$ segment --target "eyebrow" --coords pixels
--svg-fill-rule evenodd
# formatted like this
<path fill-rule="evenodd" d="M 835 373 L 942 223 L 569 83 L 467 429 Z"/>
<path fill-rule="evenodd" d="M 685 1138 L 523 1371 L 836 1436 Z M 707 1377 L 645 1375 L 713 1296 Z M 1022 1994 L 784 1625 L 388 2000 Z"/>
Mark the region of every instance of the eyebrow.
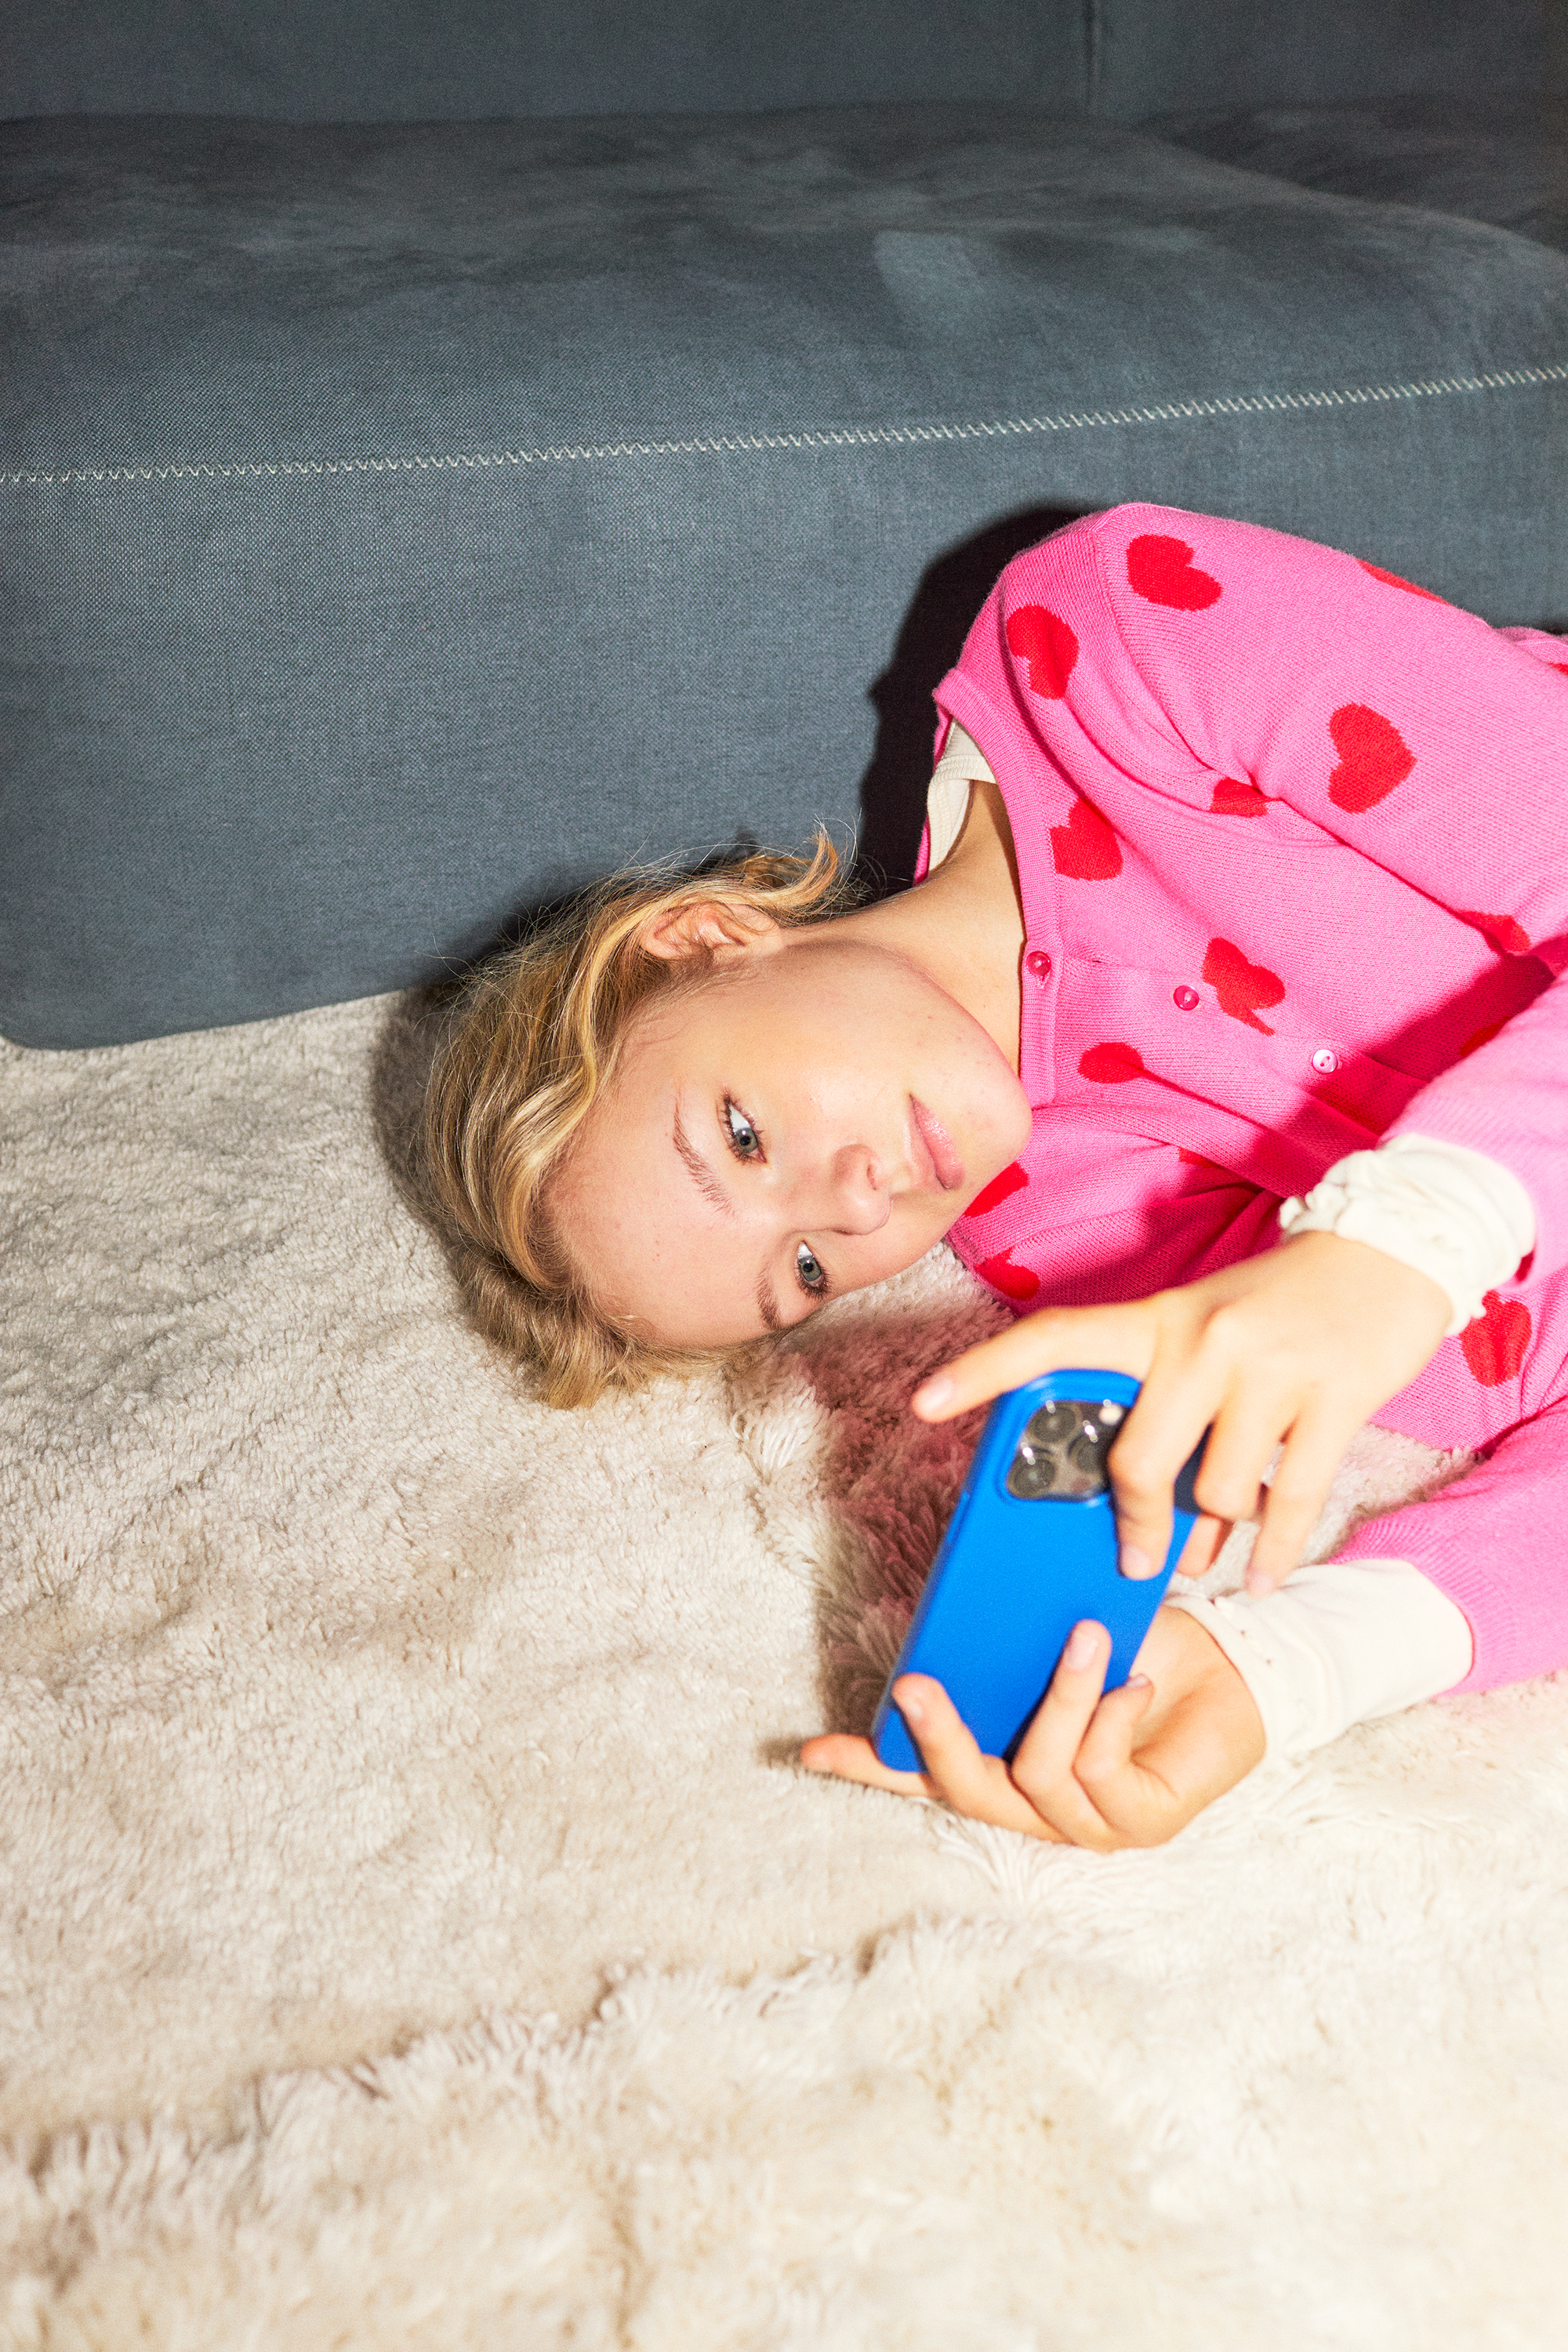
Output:
<path fill-rule="evenodd" d="M 725 1215 L 732 1217 L 734 1213 L 732 1204 L 706 1163 L 690 1143 L 685 1133 L 677 1106 L 673 1120 L 673 1139 L 677 1150 L 693 1180 L 707 1200 Z"/>
<path fill-rule="evenodd" d="M 672 1136 L 675 1147 L 703 1197 L 727 1216 L 734 1217 L 734 1207 L 703 1159 L 687 1138 L 677 1105 L 673 1115 Z M 765 1328 L 775 1333 L 784 1328 L 775 1289 L 765 1268 L 758 1279 L 754 1300 Z"/>

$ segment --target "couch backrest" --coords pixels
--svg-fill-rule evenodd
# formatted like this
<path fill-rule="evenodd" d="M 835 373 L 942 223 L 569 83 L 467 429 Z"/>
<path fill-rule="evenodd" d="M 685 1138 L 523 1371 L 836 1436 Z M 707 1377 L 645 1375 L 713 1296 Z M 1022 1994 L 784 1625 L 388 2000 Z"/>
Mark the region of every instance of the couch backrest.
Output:
<path fill-rule="evenodd" d="M 861 102 L 992 101 L 1131 121 L 1172 109 L 1317 102 L 1449 90 L 1501 93 L 1560 85 L 1563 58 L 1549 58 L 1559 0 L 8 0 L 0 116 L 166 112 L 314 121 L 517 117 L 657 110 L 717 111 Z"/>
<path fill-rule="evenodd" d="M 1090 0 L 1090 110 L 1128 123 L 1159 112 L 1207 108 L 1334 104 L 1391 97 L 1440 94 L 1512 95 L 1563 87 L 1568 77 L 1568 52 L 1562 0 Z"/>
<path fill-rule="evenodd" d="M 0 76 L 5 114 L 162 111 L 257 116 L 306 121 L 546 116 L 653 110 L 730 111 L 862 102 L 997 100 L 1085 111 L 1089 87 L 1085 0 L 10 0 L 9 64 Z"/>

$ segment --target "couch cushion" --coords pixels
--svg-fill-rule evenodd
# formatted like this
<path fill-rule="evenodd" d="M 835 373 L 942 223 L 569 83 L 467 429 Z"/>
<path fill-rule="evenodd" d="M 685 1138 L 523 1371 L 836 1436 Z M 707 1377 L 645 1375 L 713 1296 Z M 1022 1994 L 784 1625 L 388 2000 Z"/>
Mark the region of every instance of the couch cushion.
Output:
<path fill-rule="evenodd" d="M 402 985 L 475 949 L 513 908 L 622 860 L 704 848 L 745 830 L 786 843 L 863 812 L 875 859 L 896 874 L 914 855 L 932 686 L 1004 561 L 1068 516 L 1135 496 L 1254 519 L 1348 546 L 1503 622 L 1568 616 L 1568 538 L 1560 459 L 1568 400 L 1568 263 L 1500 230 L 1313 194 L 1090 121 L 896 108 L 744 118 L 318 128 L 164 121 L 37 122 L 6 131 L 13 216 L 1 494 L 7 499 L 0 1029 L 21 1044 L 75 1045 L 241 1019 Z"/>
<path fill-rule="evenodd" d="M 1278 174 L 1300 185 L 1358 198 L 1417 205 L 1491 223 L 1568 251 L 1568 97 L 1533 96 L 1511 98 L 1424 97 L 1327 107 L 1273 107 L 1153 117 L 1141 128 L 1222 162 Z"/>

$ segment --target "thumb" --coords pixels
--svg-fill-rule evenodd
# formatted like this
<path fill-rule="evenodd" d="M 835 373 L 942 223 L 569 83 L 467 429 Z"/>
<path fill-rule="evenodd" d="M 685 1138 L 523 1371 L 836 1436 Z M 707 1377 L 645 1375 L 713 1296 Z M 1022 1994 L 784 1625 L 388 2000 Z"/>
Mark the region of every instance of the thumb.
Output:
<path fill-rule="evenodd" d="M 1146 1671 L 1135 1671 L 1123 1684 L 1101 1696 L 1084 1743 L 1089 1760 L 1129 1762 L 1140 1730 L 1155 1697 L 1154 1685 Z"/>
<path fill-rule="evenodd" d="M 926 1380 L 913 1394 L 911 1410 L 928 1423 L 946 1421 L 1043 1374 L 1072 1367 L 1121 1371 L 1142 1381 L 1153 1356 L 1155 1336 L 1151 1300 L 1107 1307 L 1045 1309 L 1017 1321 L 1011 1328 L 963 1352 Z"/>

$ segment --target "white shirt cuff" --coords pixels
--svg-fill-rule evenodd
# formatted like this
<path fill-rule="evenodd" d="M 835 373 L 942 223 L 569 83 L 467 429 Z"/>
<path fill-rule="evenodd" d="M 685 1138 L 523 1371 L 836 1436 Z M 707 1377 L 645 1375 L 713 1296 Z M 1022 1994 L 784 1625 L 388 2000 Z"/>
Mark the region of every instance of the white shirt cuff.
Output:
<path fill-rule="evenodd" d="M 1483 1294 L 1508 1280 L 1536 1244 L 1536 1219 L 1531 1199 L 1520 1180 L 1500 1162 L 1469 1148 L 1413 1134 L 1400 1134 L 1373 1150 L 1354 1151 L 1336 1162 L 1307 1196 L 1286 1200 L 1279 1213 L 1285 1234 L 1327 1230 L 1372 1245 L 1435 1280 L 1447 1294 L 1453 1310 L 1445 1336 L 1454 1336 L 1483 1310 Z"/>
<path fill-rule="evenodd" d="M 1242 1592 L 1211 1599 L 1193 1591 L 1168 1595 L 1167 1603 L 1196 1617 L 1241 1675 L 1260 1713 L 1268 1753 L 1295 1759 L 1325 1745 L 1354 1723 L 1394 1712 L 1450 1688 L 1469 1672 L 1474 1648 L 1468 1622 L 1457 1604 L 1406 1560 L 1360 1559 L 1300 1567 L 1275 1592 L 1257 1597 Z"/>

